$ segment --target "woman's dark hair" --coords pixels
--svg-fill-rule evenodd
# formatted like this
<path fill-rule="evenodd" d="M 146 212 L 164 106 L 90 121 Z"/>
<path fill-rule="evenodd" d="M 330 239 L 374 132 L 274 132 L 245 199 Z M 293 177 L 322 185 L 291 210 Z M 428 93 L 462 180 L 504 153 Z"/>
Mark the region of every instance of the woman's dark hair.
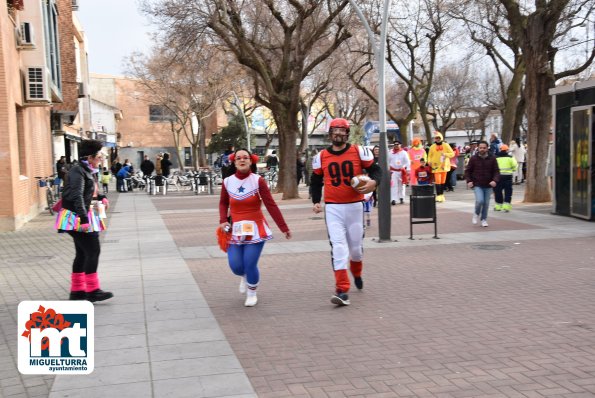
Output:
<path fill-rule="evenodd" d="M 379 145 L 374 146 L 372 149 L 372 153 L 374 157 L 374 150 L 378 148 L 379 149 L 380 149 Z"/>
<path fill-rule="evenodd" d="M 237 169 L 235 165 L 235 162 L 231 162 L 230 166 L 227 169 L 226 175 L 225 175 L 221 177 L 225 178 L 232 175 L 236 173 Z M 234 153 L 235 157 L 239 151 L 243 151 L 247 152 L 250 157 L 253 156 L 251 152 L 244 148 L 239 148 L 241 149 L 237 149 Z M 256 173 L 257 171 L 257 167 L 256 163 L 251 163 L 250 169 L 252 173 Z"/>
<path fill-rule="evenodd" d="M 104 144 L 100 141 L 96 140 L 84 140 L 81 144 L 79 150 L 79 157 L 82 158 L 84 157 L 96 155 L 102 149 L 103 145 Z"/>

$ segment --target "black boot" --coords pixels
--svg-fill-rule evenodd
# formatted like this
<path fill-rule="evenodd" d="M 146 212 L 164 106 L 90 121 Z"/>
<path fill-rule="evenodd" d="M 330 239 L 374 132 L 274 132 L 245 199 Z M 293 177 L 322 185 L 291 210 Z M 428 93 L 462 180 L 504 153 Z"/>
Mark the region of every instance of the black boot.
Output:
<path fill-rule="evenodd" d="M 71 291 L 69 296 L 69 300 L 85 300 L 86 298 L 86 292 L 84 291 Z"/>
<path fill-rule="evenodd" d="M 87 292 L 86 295 L 86 300 L 91 301 L 89 302 L 103 301 L 109 299 L 113 297 L 113 293 L 104 291 L 100 289 L 98 289 L 91 292 Z"/>

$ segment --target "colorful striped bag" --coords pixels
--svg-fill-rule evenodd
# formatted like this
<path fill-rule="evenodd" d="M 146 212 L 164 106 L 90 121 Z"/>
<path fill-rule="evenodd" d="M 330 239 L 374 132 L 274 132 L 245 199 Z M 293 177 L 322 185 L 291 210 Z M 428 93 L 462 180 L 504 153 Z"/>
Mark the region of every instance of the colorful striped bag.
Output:
<path fill-rule="evenodd" d="M 63 208 L 57 214 L 54 228 L 57 230 L 71 231 L 82 232 L 80 228 L 81 223 L 80 219 L 76 213 L 67 209 Z M 88 232 L 100 232 L 105 230 L 106 228 L 104 220 L 100 218 L 96 208 L 92 208 L 88 213 L 89 225 L 90 226 Z"/>

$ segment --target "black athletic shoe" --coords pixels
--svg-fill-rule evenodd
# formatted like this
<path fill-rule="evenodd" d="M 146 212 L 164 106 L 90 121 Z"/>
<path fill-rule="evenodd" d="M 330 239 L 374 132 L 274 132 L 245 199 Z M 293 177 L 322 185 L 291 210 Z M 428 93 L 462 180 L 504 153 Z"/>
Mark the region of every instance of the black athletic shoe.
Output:
<path fill-rule="evenodd" d="M 86 295 L 86 300 L 91 301 L 89 302 L 103 301 L 109 299 L 113 297 L 113 293 L 104 291 L 100 289 L 91 292 L 87 292 Z"/>
<path fill-rule="evenodd" d="M 363 281 L 361 277 L 354 277 L 354 282 L 358 290 L 359 288 L 359 290 L 363 289 Z"/>
<path fill-rule="evenodd" d="M 391 203 L 393 206 L 396 205 L 396 201 L 394 199 Z"/>
<path fill-rule="evenodd" d="M 340 306 L 346 306 L 350 304 L 349 298 L 347 294 L 345 293 L 336 293 L 332 296 L 331 301 L 332 303 L 337 305 Z"/>
<path fill-rule="evenodd" d="M 404 204 L 404 200 L 402 197 L 400 200 L 400 204 Z"/>
<path fill-rule="evenodd" d="M 84 291 L 71 291 L 69 296 L 69 300 L 85 300 L 86 298 L 86 292 Z"/>

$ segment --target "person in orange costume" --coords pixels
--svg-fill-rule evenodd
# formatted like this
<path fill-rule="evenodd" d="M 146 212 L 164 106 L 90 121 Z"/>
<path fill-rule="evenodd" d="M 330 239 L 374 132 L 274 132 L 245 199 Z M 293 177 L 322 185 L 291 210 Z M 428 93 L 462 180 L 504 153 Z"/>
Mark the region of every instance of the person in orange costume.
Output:
<path fill-rule="evenodd" d="M 454 157 L 454 152 L 448 143 L 443 142 L 443 135 L 437 131 L 434 134 L 434 143 L 430 148 L 428 155 L 428 162 L 432 170 L 433 175 L 436 188 L 436 202 L 445 202 L 444 193 L 444 188 L 447 173 L 450 169 L 450 159 Z"/>
<path fill-rule="evenodd" d="M 421 144 L 421 140 L 417 137 L 412 140 L 412 145 L 408 152 L 411 161 L 410 174 L 410 185 L 417 185 L 417 180 L 416 171 L 420 166 L 420 162 L 422 158 L 425 161 L 427 161 L 427 155 L 424 148 Z"/>

